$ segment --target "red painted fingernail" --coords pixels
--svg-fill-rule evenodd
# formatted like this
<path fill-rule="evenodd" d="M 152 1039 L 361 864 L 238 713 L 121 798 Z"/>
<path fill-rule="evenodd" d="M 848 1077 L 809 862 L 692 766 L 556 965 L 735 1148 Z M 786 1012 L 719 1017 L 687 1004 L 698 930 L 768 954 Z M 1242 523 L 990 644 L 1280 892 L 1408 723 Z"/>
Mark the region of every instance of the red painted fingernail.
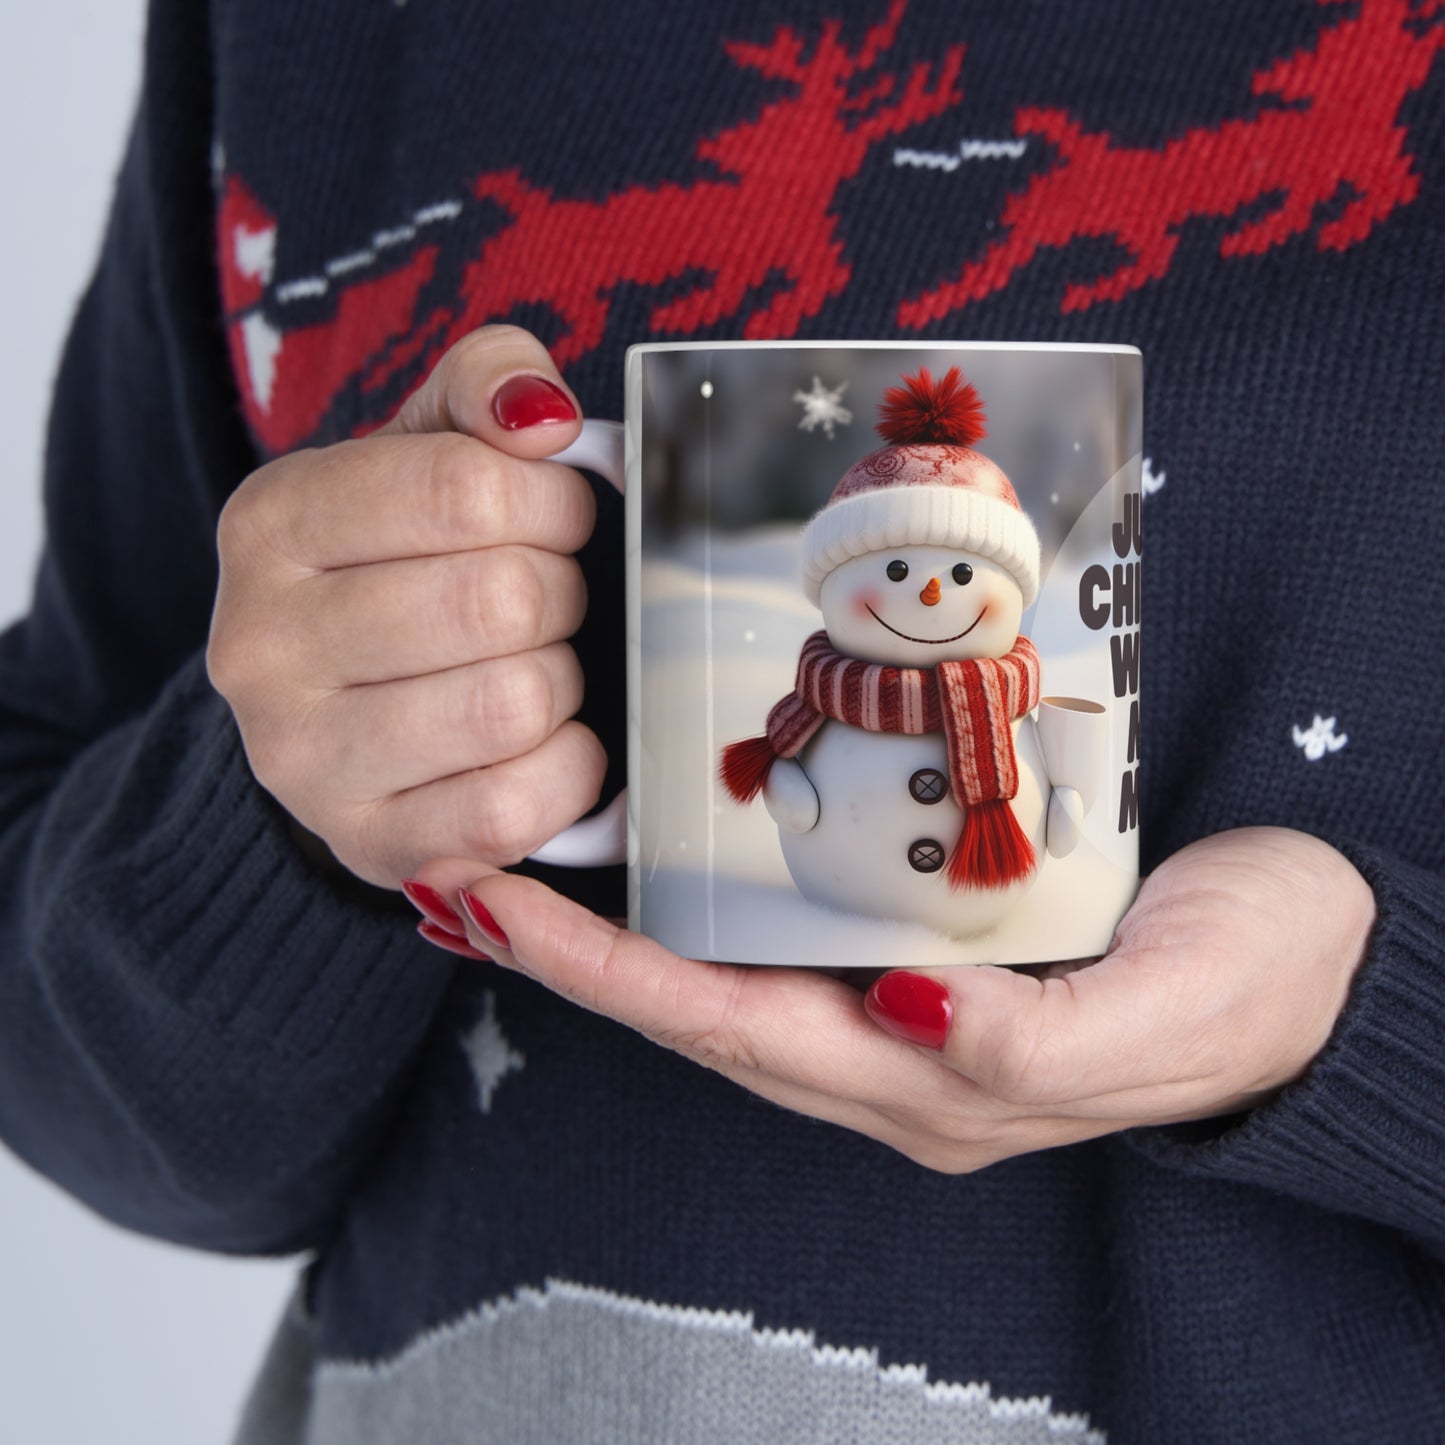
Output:
<path fill-rule="evenodd" d="M 571 398 L 558 386 L 545 378 L 533 375 L 520 375 L 507 380 L 493 398 L 493 413 L 499 424 L 510 431 L 520 430 L 546 423 L 576 420 L 578 412 Z"/>
<path fill-rule="evenodd" d="M 499 948 L 510 950 L 510 941 L 491 913 L 477 896 L 466 889 L 460 889 L 458 895 L 460 903 L 472 922 L 485 938 Z"/>
<path fill-rule="evenodd" d="M 871 1018 L 889 1033 L 906 1041 L 932 1049 L 941 1049 L 945 1044 L 953 1017 L 953 1007 L 947 987 L 933 979 L 903 971 L 889 973 L 875 983 L 865 996 L 865 1007 Z"/>
<path fill-rule="evenodd" d="M 402 891 L 407 898 L 428 920 L 454 936 L 465 937 L 465 925 L 463 920 L 448 904 L 440 892 L 426 884 L 414 879 L 403 879 L 401 885 Z"/>
<path fill-rule="evenodd" d="M 456 936 L 427 919 L 424 919 L 417 924 L 417 932 L 427 941 L 438 947 L 462 957 L 481 962 L 493 962 L 490 956 L 477 949 L 464 939 Z"/>

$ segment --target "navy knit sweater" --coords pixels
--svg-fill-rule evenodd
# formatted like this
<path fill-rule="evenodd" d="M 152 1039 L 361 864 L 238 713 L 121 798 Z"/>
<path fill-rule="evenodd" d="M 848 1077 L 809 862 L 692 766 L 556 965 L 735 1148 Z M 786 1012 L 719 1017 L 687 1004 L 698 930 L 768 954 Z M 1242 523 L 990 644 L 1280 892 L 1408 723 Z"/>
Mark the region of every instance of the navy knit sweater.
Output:
<path fill-rule="evenodd" d="M 1445 620 L 1439 576 L 1445 368 L 1445 8 L 1418 0 L 1023 3 L 1019 0 L 733 0 L 503 6 L 468 0 L 154 0 L 143 99 L 101 261 L 60 372 L 46 486 L 48 540 L 31 614 L 0 641 L 0 1137 L 103 1215 L 139 1230 L 215 1250 L 316 1252 L 243 1426 L 248 1441 L 1020 1440 L 1437 1442 L 1445 1438 Z M 657 336 L 967 337 L 1136 343 L 1146 355 L 1149 559 L 1142 835 L 1146 867 L 1201 835 L 1256 822 L 1310 830 L 1344 849 L 1375 888 L 1380 920 L 1338 1030 L 1305 1078 L 1250 1116 L 1111 1138 L 945 1178 L 845 1131 L 790 1115 L 519 978 L 428 950 L 399 899 L 315 868 L 250 773 L 229 712 L 203 673 L 219 507 L 266 456 L 359 433 L 384 420 L 455 335 L 503 318 L 543 335 L 590 413 L 619 413 L 623 346 Z M 589 676 L 584 717 L 622 766 L 620 515 L 608 494 L 584 559 L 592 608 L 576 644 Z M 597 908 L 621 911 L 621 875 L 602 871 L 551 880 Z"/>

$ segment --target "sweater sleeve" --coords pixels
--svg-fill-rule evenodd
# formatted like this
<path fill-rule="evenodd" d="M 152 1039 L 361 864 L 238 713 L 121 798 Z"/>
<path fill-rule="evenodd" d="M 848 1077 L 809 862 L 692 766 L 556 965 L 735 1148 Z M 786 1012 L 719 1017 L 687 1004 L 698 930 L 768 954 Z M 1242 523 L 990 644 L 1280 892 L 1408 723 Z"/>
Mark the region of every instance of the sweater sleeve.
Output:
<path fill-rule="evenodd" d="M 1378 916 L 1364 961 L 1330 1040 L 1304 1076 L 1269 1103 L 1221 1129 L 1219 1122 L 1134 1132 L 1133 1142 L 1159 1162 L 1198 1174 L 1255 1184 L 1333 1212 L 1362 1217 L 1415 1238 L 1445 1257 L 1445 944 L 1445 880 L 1433 872 L 1391 858 L 1377 850 L 1345 845 L 1342 849 L 1374 889 Z"/>
<path fill-rule="evenodd" d="M 46 466 L 46 542 L 29 615 L 0 637 L 0 1135 L 21 1157 L 113 1221 L 181 1242 L 232 1251 L 279 1251 L 318 1240 L 376 1145 L 448 979 L 448 963 L 419 942 L 394 896 L 315 871 L 293 845 L 287 818 L 253 780 L 228 708 L 207 683 L 203 653 L 216 577 L 214 527 L 223 499 L 255 463 L 227 372 L 211 246 L 209 49 L 204 7 L 164 0 L 153 6 L 142 97 L 95 278 L 78 311 L 57 382 Z"/>

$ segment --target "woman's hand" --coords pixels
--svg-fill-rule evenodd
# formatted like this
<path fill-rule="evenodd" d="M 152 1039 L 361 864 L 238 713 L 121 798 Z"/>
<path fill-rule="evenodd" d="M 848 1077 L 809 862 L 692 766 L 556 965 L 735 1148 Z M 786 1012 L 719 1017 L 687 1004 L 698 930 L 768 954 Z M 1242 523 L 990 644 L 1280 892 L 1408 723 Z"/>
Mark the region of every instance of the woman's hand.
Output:
<path fill-rule="evenodd" d="M 422 876 L 440 897 L 456 900 L 460 912 L 446 922 L 472 946 L 585 1007 L 608 1015 L 781 1105 L 866 1133 L 933 1169 L 964 1173 L 1012 1156 L 1133 1127 L 1227 1114 L 1259 1104 L 1302 1073 L 1325 1043 L 1341 1010 L 1374 922 L 1371 889 L 1344 856 L 1313 837 L 1283 829 L 1253 828 L 1217 835 L 1182 850 L 1149 877 L 1102 960 L 1033 972 L 967 967 L 884 973 L 864 997 L 851 984 L 810 971 L 695 963 L 602 920 L 534 881 L 447 859 L 429 864 Z"/>
<path fill-rule="evenodd" d="M 445 853 L 503 865 L 519 860 L 585 812 L 598 797 L 606 761 L 594 735 L 570 719 L 582 700 L 582 672 L 567 642 L 585 614 L 585 587 L 573 554 L 593 530 L 594 500 L 587 482 L 570 468 L 542 460 L 576 438 L 581 414 L 541 344 L 523 330 L 498 326 L 478 331 L 455 346 L 390 424 L 368 438 L 286 456 L 256 471 L 232 496 L 219 521 L 220 582 L 207 657 L 212 682 L 234 711 L 254 774 L 300 825 L 323 840 L 340 863 L 370 883 L 393 887 L 426 859 Z"/>

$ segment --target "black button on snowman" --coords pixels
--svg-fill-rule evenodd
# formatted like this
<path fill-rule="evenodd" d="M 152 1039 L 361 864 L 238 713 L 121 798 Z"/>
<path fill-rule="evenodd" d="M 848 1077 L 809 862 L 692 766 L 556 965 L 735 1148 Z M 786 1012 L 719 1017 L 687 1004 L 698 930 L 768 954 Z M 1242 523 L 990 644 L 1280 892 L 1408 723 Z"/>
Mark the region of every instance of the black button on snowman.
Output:
<path fill-rule="evenodd" d="M 908 859 L 910 866 L 920 873 L 932 873 L 941 869 L 945 861 L 945 852 L 942 844 L 935 839 L 918 839 L 908 849 Z"/>
<path fill-rule="evenodd" d="M 1039 702 L 1040 659 L 1019 625 L 1039 586 L 1040 552 L 1037 536 L 1003 470 L 973 447 L 984 435 L 982 402 L 954 367 L 936 383 L 926 369 L 886 392 L 878 429 L 887 444 L 852 466 L 802 534 L 803 586 L 825 624 L 801 650 L 795 689 L 769 712 L 766 736 L 730 744 L 722 753 L 721 780 L 739 803 L 763 795 L 794 883 L 805 898 L 838 911 L 920 924 L 957 937 L 975 936 L 993 927 L 1033 886 L 1043 852 L 1067 853 L 1077 841 L 1083 806 L 1077 788 L 1050 783 L 1032 715 Z M 918 804 L 929 806 L 929 837 L 919 837 Z"/>
<path fill-rule="evenodd" d="M 946 775 L 934 767 L 917 769 L 909 779 L 909 794 L 915 801 L 926 804 L 941 802 L 948 792 L 948 780 Z"/>

